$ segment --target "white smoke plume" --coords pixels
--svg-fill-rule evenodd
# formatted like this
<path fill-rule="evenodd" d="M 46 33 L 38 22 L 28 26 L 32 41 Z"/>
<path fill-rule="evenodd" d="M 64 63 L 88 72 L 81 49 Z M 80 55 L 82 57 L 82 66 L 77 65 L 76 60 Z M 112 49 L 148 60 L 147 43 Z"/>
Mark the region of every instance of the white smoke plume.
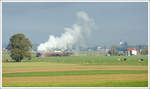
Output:
<path fill-rule="evenodd" d="M 77 16 L 77 20 L 76 24 L 73 24 L 71 28 L 64 28 L 64 33 L 62 34 L 60 35 L 62 36 L 56 37 L 52 35 L 50 35 L 48 41 L 47 41 L 44 43 L 42 43 L 39 45 L 37 50 L 42 53 L 54 51 L 54 49 L 58 49 L 65 50 L 70 49 L 74 46 L 72 45 L 87 45 L 87 42 L 90 35 L 92 28 L 93 30 L 94 24 L 93 20 L 91 17 L 90 19 L 87 13 L 85 13 L 87 12 L 81 11 L 76 14 Z"/>

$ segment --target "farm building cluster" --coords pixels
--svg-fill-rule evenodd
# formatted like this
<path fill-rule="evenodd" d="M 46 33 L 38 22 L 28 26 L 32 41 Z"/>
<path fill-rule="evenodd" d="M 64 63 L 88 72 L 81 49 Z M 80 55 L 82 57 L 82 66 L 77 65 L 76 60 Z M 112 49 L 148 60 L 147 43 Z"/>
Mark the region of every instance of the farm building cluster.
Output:
<path fill-rule="evenodd" d="M 124 56 L 135 56 L 139 54 L 140 53 L 139 50 L 138 50 L 135 48 L 127 48 L 124 50 L 115 50 L 119 52 L 117 53 L 120 57 L 121 54 L 124 54 Z M 111 56 L 112 52 L 112 49 L 109 49 L 107 53 L 107 56 Z"/>
<path fill-rule="evenodd" d="M 117 53 L 114 55 L 117 55 L 122 56 L 120 55 L 129 56 L 144 55 L 148 55 L 148 47 L 145 45 L 128 45 L 127 42 L 120 41 L 120 45 L 118 46 L 113 46 L 107 50 L 107 56 L 111 56 L 113 53 Z"/>

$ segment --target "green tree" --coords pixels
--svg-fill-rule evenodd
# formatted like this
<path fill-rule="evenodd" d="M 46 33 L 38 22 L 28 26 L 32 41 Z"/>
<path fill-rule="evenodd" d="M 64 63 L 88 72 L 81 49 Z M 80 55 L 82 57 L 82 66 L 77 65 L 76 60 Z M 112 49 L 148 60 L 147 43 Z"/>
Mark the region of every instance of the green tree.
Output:
<path fill-rule="evenodd" d="M 148 48 L 145 48 L 141 49 L 141 54 L 144 55 L 148 55 Z"/>
<path fill-rule="evenodd" d="M 32 45 L 28 38 L 26 38 L 24 34 L 19 34 L 21 33 L 17 34 L 16 34 L 11 37 L 10 40 L 9 44 L 7 48 L 11 51 L 11 55 L 10 55 L 12 59 L 16 61 L 17 62 L 22 62 L 20 61 L 24 58 L 28 58 L 31 59 L 31 53 L 29 52 L 32 47 Z"/>

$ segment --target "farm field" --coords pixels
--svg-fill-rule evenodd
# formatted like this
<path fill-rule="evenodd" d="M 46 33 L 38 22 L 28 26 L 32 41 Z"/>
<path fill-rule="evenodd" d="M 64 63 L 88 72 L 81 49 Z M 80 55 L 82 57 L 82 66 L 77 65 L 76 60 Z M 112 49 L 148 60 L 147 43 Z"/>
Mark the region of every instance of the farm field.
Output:
<path fill-rule="evenodd" d="M 65 57 L 54 57 L 38 58 L 34 57 L 30 60 L 24 59 L 23 62 L 19 63 L 13 62 L 3 62 L 2 65 L 2 81 L 3 87 L 148 87 L 148 56 L 67 56 Z M 119 58 L 127 58 L 127 61 L 120 61 L 116 60 Z M 3 59 L 8 58 L 10 58 L 9 55 L 3 55 Z M 139 60 L 140 58 L 144 58 L 144 62 L 138 62 L 138 58 Z"/>

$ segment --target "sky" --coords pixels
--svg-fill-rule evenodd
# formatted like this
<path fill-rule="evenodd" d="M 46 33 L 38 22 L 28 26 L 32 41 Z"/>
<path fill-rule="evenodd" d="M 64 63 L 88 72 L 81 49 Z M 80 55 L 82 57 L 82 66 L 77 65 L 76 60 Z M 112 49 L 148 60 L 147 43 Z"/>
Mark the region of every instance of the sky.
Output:
<path fill-rule="evenodd" d="M 8 44 L 9 40 L 11 36 L 17 33 L 23 33 L 32 43 L 33 44 L 39 44 L 44 42 L 48 40 L 50 34 L 51 35 L 59 36 L 64 32 L 64 28 L 67 27 L 71 27 L 76 21 L 76 13 L 80 11 L 84 11 L 85 12 L 94 20 L 95 24 L 95 28 L 93 29 L 92 30 L 90 40 L 91 45 L 96 46 L 94 45 L 99 45 L 103 44 L 107 46 L 112 45 L 119 45 L 119 41 L 121 40 L 125 41 L 130 45 L 148 44 L 148 4 L 145 2 L 5 2 L 3 3 L 2 14 L 2 41 L 4 45 Z"/>

